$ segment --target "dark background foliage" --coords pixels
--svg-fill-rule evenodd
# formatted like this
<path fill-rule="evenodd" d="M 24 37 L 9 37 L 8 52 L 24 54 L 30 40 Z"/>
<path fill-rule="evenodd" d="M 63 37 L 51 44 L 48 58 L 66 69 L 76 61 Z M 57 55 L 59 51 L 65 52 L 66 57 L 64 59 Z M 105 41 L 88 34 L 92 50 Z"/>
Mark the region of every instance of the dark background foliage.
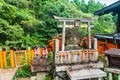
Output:
<path fill-rule="evenodd" d="M 58 24 L 56 20 L 54 19 L 53 15 L 59 16 L 62 17 L 76 17 L 83 18 L 81 17 L 87 18 L 94 17 L 93 12 L 102 8 L 105 6 L 99 2 L 96 3 L 94 0 L 89 0 L 88 4 L 87 2 L 86 4 L 84 0 L 71 0 L 73 1 L 65 0 L 0 0 L 0 45 L 3 46 L 10 46 L 8 45 L 16 46 L 19 44 L 20 47 L 24 47 L 37 45 L 42 46 L 47 45 L 48 40 L 49 40 L 54 36 L 61 33 L 61 28 L 58 28 L 57 25 Z M 107 14 L 98 18 L 98 20 L 93 23 L 92 23 L 95 27 L 92 29 L 92 33 L 93 35 L 97 33 L 114 33 L 115 27 L 114 26 L 115 19 L 111 14 Z M 82 36 L 86 36 L 87 31 L 83 28 L 79 28 L 80 34 Z"/>

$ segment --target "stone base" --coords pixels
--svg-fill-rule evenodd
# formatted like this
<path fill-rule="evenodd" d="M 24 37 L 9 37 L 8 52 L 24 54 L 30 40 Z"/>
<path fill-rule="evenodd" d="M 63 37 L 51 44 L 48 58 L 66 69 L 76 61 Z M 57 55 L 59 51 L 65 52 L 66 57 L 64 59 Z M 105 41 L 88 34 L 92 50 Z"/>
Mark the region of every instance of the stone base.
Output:
<path fill-rule="evenodd" d="M 72 71 L 68 70 L 67 71 L 67 75 L 69 76 L 70 80 L 80 80 L 87 79 L 98 78 L 98 80 L 102 80 L 102 78 L 106 76 L 106 73 L 99 69 L 82 69 L 80 70 L 70 70 Z"/>
<path fill-rule="evenodd" d="M 59 65 L 54 66 L 56 67 L 56 72 L 63 71 L 67 71 L 69 69 L 76 69 L 89 68 L 103 68 L 103 63 L 99 61 L 100 62 L 95 63 L 91 62 L 92 63 L 80 64 L 69 65 L 65 65 L 59 66 L 61 65 L 57 66 Z"/>

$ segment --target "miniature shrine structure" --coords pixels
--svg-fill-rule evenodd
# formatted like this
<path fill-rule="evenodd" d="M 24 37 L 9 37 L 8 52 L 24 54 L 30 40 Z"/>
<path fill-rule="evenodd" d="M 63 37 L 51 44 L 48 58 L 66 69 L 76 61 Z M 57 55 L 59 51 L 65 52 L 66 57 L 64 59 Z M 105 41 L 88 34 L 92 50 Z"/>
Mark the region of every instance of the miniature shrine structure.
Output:
<path fill-rule="evenodd" d="M 98 49 L 99 47 L 103 48 L 104 46 L 104 50 L 102 50 L 106 52 L 104 52 L 106 59 L 106 69 L 109 73 L 109 80 L 113 80 L 113 75 L 114 73 L 118 74 L 118 80 L 120 80 L 120 60 L 119 62 L 120 58 L 120 48 L 119 50 L 120 46 L 120 1 L 118 1 L 108 6 L 106 6 L 106 7 L 95 12 L 94 14 L 100 16 L 106 14 L 111 13 L 115 15 L 117 15 L 116 30 L 117 31 L 113 34 L 99 34 L 95 35 L 96 38 L 100 41 L 102 42 L 100 43 L 102 44 L 98 45 Z M 101 41 L 104 39 L 106 41 Z"/>
<path fill-rule="evenodd" d="M 61 22 L 63 22 L 62 33 L 62 49 L 63 50 L 59 51 L 59 41 L 56 37 L 55 42 L 55 65 L 54 80 L 66 80 L 64 79 L 71 80 L 77 80 L 88 79 L 92 79 L 97 78 L 98 80 L 102 80 L 106 75 L 106 73 L 99 68 L 103 68 L 103 63 L 100 62 L 98 58 L 97 41 L 96 37 L 95 39 L 94 37 L 94 47 L 92 50 L 91 45 L 91 38 L 90 34 L 91 35 L 90 31 L 91 25 L 89 24 L 97 19 L 95 18 L 87 18 L 89 19 L 85 18 L 65 18 L 54 16 L 54 18 Z M 74 26 L 79 26 L 81 21 L 82 22 L 88 23 L 88 38 L 89 48 L 87 49 L 83 49 L 71 50 L 71 49 L 66 51 L 65 48 L 65 35 L 66 23 L 68 23 L 69 22 L 73 22 L 74 24 Z M 84 74 L 81 74 L 81 72 L 84 72 Z M 76 73 L 77 75 L 73 74 Z M 92 74 L 91 72 L 92 70 Z"/>

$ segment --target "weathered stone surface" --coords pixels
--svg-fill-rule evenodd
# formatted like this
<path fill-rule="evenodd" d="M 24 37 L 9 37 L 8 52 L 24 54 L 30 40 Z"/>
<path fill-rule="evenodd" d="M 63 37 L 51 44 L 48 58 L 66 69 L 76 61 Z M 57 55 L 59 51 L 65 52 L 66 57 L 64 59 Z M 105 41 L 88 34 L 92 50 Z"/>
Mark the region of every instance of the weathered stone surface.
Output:
<path fill-rule="evenodd" d="M 70 79 L 73 80 L 77 80 L 86 79 L 99 78 L 99 80 L 102 80 L 100 79 L 106 76 L 106 73 L 99 69 L 82 69 L 80 70 L 70 70 L 72 71 L 68 70 L 67 69 L 67 73 Z"/>
<path fill-rule="evenodd" d="M 103 68 L 103 63 L 99 61 L 100 62 L 95 63 L 83 64 L 79 64 L 65 65 L 61 65 L 57 66 L 56 64 L 55 68 L 56 66 L 56 72 L 62 71 L 66 71 L 70 68 L 73 69 L 77 69 L 90 68 Z"/>
<path fill-rule="evenodd" d="M 14 77 L 18 69 L 19 68 L 11 68 L 9 69 L 0 69 L 0 80 L 13 80 Z"/>
<path fill-rule="evenodd" d="M 37 58 L 33 59 L 33 60 L 31 68 L 31 71 L 34 72 L 47 71 L 49 70 L 49 63 L 48 59 L 44 59 L 40 58 L 38 59 Z"/>
<path fill-rule="evenodd" d="M 45 80 L 46 75 L 47 75 L 49 74 L 44 72 L 41 72 L 37 73 L 37 80 Z"/>
<path fill-rule="evenodd" d="M 113 73 L 119 74 L 120 76 L 120 69 L 110 68 L 105 68 L 106 71 Z"/>
<path fill-rule="evenodd" d="M 81 50 L 82 48 L 80 46 L 76 45 L 69 45 L 65 46 L 65 51 L 74 50 Z"/>
<path fill-rule="evenodd" d="M 66 28 L 65 42 L 66 45 L 78 45 L 80 41 L 80 34 L 77 29 L 78 28 L 74 27 L 72 28 Z"/>
<path fill-rule="evenodd" d="M 32 76 L 31 75 L 30 80 L 37 80 L 37 76 Z"/>

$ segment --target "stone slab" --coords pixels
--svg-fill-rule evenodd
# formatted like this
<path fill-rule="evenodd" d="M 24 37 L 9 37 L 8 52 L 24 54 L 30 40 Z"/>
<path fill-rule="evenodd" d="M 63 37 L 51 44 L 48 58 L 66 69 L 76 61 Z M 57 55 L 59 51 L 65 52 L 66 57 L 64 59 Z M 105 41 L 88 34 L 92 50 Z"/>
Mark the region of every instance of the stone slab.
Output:
<path fill-rule="evenodd" d="M 45 80 L 46 76 L 48 73 L 44 72 L 40 72 L 38 73 L 37 74 L 37 80 Z"/>
<path fill-rule="evenodd" d="M 0 80 L 13 80 L 15 75 L 17 72 L 18 68 L 9 68 L 7 69 L 0 69 Z"/>
<path fill-rule="evenodd" d="M 107 72 L 115 73 L 120 75 L 120 69 L 110 68 L 105 68 L 105 70 L 109 71 Z"/>
<path fill-rule="evenodd" d="M 71 69 L 75 69 L 88 68 L 103 68 L 103 63 L 99 61 L 100 62 L 95 63 L 91 62 L 93 63 L 83 64 L 79 64 L 67 65 L 63 65 L 59 66 L 61 65 L 57 66 L 56 64 L 55 68 L 56 66 L 56 72 L 62 71 L 66 71 L 71 68 Z"/>
<path fill-rule="evenodd" d="M 18 77 L 14 80 L 30 80 L 30 78 L 28 77 Z"/>
<path fill-rule="evenodd" d="M 68 70 L 67 69 L 67 74 L 71 80 L 75 80 L 86 79 L 98 78 L 102 78 L 106 76 L 106 73 L 99 69 L 83 69 L 79 70 L 70 70 L 72 71 Z"/>
<path fill-rule="evenodd" d="M 37 77 L 36 76 L 32 76 L 31 75 L 30 80 L 37 80 Z"/>

